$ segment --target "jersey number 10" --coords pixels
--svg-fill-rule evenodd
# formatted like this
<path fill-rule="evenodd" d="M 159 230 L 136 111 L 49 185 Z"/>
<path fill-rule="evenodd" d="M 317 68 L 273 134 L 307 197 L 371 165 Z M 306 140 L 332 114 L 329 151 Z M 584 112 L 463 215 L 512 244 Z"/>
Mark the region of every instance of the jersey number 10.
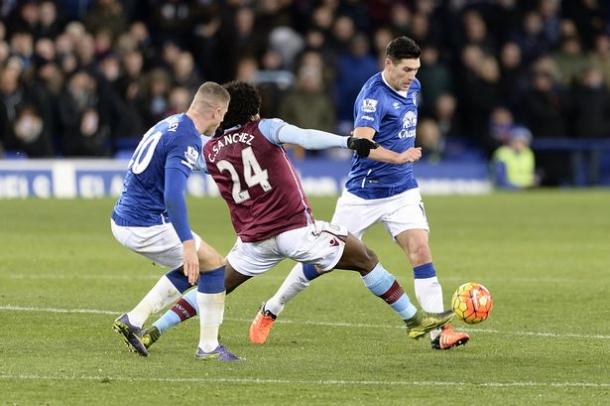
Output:
<path fill-rule="evenodd" d="M 267 169 L 263 170 L 257 160 L 251 146 L 242 150 L 241 154 L 243 166 L 243 178 L 248 188 L 250 188 L 256 185 L 260 185 L 264 192 L 270 191 L 272 187 L 268 180 L 268 174 Z M 228 160 L 221 160 L 216 163 L 218 169 L 229 173 L 233 182 L 232 191 L 232 196 L 235 203 L 239 204 L 252 198 L 248 190 L 242 190 L 240 178 L 234 166 Z"/>
<path fill-rule="evenodd" d="M 151 161 L 157 145 L 162 137 L 163 133 L 159 131 L 153 132 L 150 131 L 146 133 L 136 149 L 129 163 L 128 167 L 135 175 L 140 174 L 147 168 Z"/>

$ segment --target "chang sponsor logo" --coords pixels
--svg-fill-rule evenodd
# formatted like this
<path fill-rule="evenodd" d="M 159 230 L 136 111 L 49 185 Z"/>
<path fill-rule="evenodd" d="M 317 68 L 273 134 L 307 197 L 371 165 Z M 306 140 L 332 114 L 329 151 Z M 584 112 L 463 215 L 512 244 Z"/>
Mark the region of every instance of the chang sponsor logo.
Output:
<path fill-rule="evenodd" d="M 403 117 L 403 129 L 398 133 L 399 138 L 410 138 L 416 136 L 417 116 L 416 112 L 411 111 L 407 111 Z"/>

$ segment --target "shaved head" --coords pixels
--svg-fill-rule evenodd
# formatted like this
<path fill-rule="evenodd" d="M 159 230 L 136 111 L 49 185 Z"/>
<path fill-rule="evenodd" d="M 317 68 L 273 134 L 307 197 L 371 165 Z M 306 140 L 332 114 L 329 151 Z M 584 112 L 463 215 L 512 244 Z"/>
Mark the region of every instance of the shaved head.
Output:
<path fill-rule="evenodd" d="M 230 100 L 230 96 L 227 90 L 220 85 L 214 82 L 206 82 L 201 85 L 197 91 L 191 104 L 190 108 L 198 111 L 203 114 L 211 109 L 227 106 Z"/>

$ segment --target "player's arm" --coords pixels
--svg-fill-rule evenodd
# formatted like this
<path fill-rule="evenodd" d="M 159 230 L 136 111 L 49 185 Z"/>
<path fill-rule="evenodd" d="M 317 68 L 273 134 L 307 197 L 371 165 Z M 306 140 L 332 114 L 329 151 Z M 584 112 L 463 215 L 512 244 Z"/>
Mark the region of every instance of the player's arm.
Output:
<path fill-rule="evenodd" d="M 420 159 L 422 154 L 420 147 L 412 147 L 401 153 L 397 153 L 380 146 L 377 149 L 371 150 L 368 158 L 376 161 L 396 164 L 400 164 L 414 162 Z M 376 129 L 369 127 L 356 127 L 353 132 L 353 136 L 359 138 L 366 138 L 373 141 L 376 133 Z"/>
<path fill-rule="evenodd" d="M 168 154 L 165 165 L 165 190 L 164 194 L 165 204 L 169 218 L 175 230 L 183 245 L 183 272 L 188 278 L 190 283 L 194 284 L 197 280 L 199 276 L 199 261 L 193 236 L 190 227 L 188 219 L 188 213 L 185 196 L 187 180 L 193 169 L 197 167 L 198 159 L 201 154 L 201 143 L 176 143 Z"/>
<path fill-rule="evenodd" d="M 296 144 L 301 146 L 306 149 L 325 149 L 335 147 L 352 149 L 356 151 L 359 155 L 364 157 L 368 156 L 372 149 L 377 148 L 377 144 L 368 139 L 359 139 L 355 137 L 345 137 L 323 131 L 312 129 L 303 129 L 293 125 L 288 124 L 280 120 L 275 119 L 273 120 L 264 120 L 259 127 L 268 140 L 278 145 L 285 144 Z"/>

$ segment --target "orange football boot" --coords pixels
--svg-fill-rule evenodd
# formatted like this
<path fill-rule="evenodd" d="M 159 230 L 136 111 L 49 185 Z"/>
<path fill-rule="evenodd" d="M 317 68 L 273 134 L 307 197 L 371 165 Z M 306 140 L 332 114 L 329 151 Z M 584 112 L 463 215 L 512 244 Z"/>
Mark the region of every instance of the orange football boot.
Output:
<path fill-rule="evenodd" d="M 441 332 L 431 343 L 433 349 L 444 350 L 450 349 L 458 346 L 465 345 L 468 341 L 470 337 L 467 333 L 460 331 L 455 331 L 452 325 L 448 324 L 443 326 Z"/>
<path fill-rule="evenodd" d="M 269 311 L 264 309 L 266 303 L 263 303 L 255 318 L 252 322 L 249 331 L 249 335 L 250 341 L 254 344 L 264 344 L 269 336 L 271 330 L 276 319 L 276 315 L 275 315 Z"/>

